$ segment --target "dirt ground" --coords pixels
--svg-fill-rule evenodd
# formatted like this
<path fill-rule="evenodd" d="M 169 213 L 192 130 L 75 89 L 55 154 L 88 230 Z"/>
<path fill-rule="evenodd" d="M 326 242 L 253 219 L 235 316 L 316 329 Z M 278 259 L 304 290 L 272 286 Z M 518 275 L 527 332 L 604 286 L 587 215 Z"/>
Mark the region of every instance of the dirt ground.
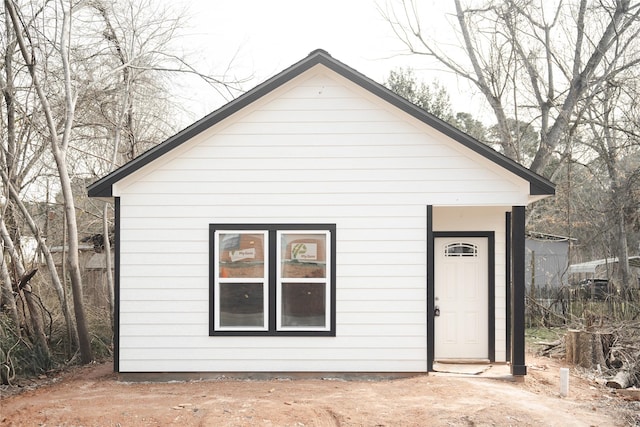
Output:
<path fill-rule="evenodd" d="M 18 388 L 3 388 L 0 403 L 0 426 L 300 426 L 606 426 L 640 425 L 640 403 L 626 401 L 620 396 L 571 370 L 569 396 L 559 397 L 559 369 L 563 363 L 556 360 L 528 355 L 529 374 L 523 383 L 474 376 L 428 375 L 395 380 L 275 379 L 265 381 L 224 379 L 158 383 L 122 382 L 111 371 L 111 363 L 75 368 Z"/>

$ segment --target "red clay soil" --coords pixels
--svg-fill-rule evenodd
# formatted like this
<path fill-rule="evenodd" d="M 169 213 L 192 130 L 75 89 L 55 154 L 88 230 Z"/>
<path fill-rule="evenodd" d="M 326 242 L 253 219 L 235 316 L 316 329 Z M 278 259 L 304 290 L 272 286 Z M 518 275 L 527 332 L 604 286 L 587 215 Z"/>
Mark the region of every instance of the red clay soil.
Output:
<path fill-rule="evenodd" d="M 559 369 L 563 364 L 555 360 L 530 355 L 527 359 L 529 374 L 523 383 L 471 376 L 427 375 L 403 379 L 368 381 L 364 380 L 346 381 L 334 379 L 269 380 L 265 381 L 224 379 L 220 380 L 154 383 L 121 382 L 111 371 L 111 363 L 75 368 L 22 388 L 3 388 L 0 403 L 0 426 L 301 426 L 619 426 L 640 425 L 640 408 L 638 402 L 627 402 L 606 388 L 571 373 L 569 397 L 559 397 Z"/>

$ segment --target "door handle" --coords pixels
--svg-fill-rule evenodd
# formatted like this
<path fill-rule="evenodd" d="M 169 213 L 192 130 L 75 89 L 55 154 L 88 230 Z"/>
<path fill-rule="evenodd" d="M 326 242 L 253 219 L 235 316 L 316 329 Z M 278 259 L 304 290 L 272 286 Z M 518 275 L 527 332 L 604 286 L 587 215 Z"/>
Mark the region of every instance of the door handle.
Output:
<path fill-rule="evenodd" d="M 438 306 L 435 306 L 434 311 L 434 317 L 439 317 L 440 315 L 440 310 Z"/>

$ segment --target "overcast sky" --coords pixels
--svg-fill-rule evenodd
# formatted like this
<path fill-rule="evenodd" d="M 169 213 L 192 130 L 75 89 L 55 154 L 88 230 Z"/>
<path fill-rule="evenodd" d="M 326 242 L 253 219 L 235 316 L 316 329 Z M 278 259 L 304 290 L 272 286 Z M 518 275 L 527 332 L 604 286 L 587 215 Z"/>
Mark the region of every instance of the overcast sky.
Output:
<path fill-rule="evenodd" d="M 223 72 L 226 64 L 234 57 L 232 72 L 239 76 L 254 76 L 253 80 L 242 87 L 247 90 L 286 68 L 318 48 L 328 51 L 332 56 L 381 83 L 391 70 L 401 66 L 414 68 L 419 77 L 426 82 L 437 79 L 447 85 L 456 110 L 460 109 L 460 90 L 456 80 L 444 73 L 438 73 L 427 59 L 401 55 L 406 51 L 378 10 L 378 5 L 385 7 L 387 0 L 185 0 L 188 16 L 189 47 L 196 50 L 195 58 L 200 68 L 214 74 Z M 451 33 L 446 14 L 452 6 L 449 2 L 434 0 L 419 0 L 419 6 L 427 30 L 442 38 Z M 201 96 L 207 91 L 196 87 L 192 92 L 192 98 L 197 98 L 194 115 L 198 118 L 220 106 L 223 101 L 212 96 Z"/>

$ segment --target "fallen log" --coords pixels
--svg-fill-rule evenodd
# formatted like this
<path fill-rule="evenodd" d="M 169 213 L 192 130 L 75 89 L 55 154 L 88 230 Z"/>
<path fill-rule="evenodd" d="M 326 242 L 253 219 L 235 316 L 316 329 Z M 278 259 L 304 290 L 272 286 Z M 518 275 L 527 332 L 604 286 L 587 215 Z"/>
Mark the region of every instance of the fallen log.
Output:
<path fill-rule="evenodd" d="M 615 376 L 611 379 L 606 381 L 606 386 L 611 388 L 618 389 L 625 389 L 631 386 L 632 378 L 632 374 L 628 371 L 622 370 L 617 372 Z"/>
<path fill-rule="evenodd" d="M 564 340 L 557 340 L 552 342 L 536 342 L 535 344 L 541 347 L 537 353 L 540 355 L 548 357 L 560 357 L 564 356 L 565 351 L 564 346 Z"/>

